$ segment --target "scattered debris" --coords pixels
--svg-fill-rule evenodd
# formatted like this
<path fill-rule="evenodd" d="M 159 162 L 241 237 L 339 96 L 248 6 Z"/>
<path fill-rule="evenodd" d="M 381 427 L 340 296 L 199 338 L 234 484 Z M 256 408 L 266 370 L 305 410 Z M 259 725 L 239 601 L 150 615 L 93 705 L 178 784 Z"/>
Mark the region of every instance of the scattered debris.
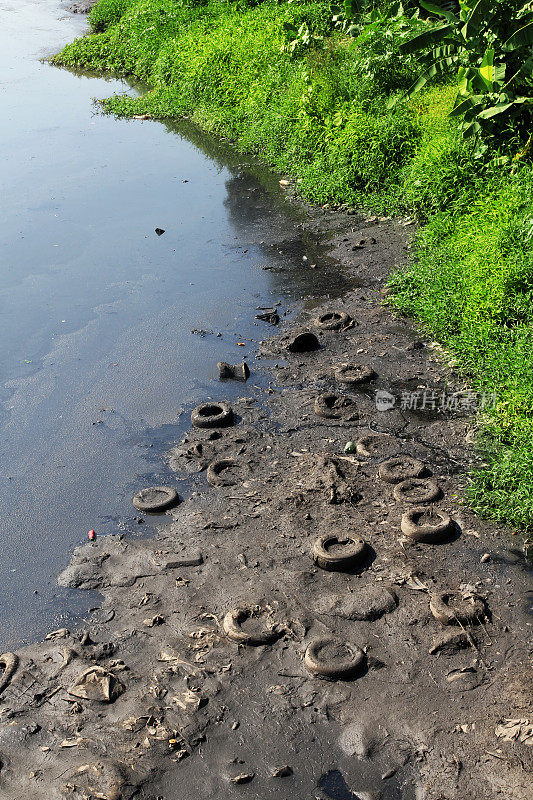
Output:
<path fill-rule="evenodd" d="M 248 783 L 254 779 L 256 773 L 250 772 L 248 773 L 242 773 L 232 778 L 231 781 L 236 784 L 244 784 Z"/>
<path fill-rule="evenodd" d="M 528 719 L 518 718 L 520 719 L 506 719 L 496 727 L 495 732 L 496 737 L 500 738 L 504 741 L 517 741 L 528 745 L 533 746 L 533 722 Z"/>
<path fill-rule="evenodd" d="M 80 674 L 68 691 L 73 696 L 82 699 L 106 703 L 112 703 L 124 692 L 125 688 L 123 684 L 112 673 L 100 666 L 92 666 Z"/>
<path fill-rule="evenodd" d="M 250 371 L 248 365 L 244 362 L 240 364 L 234 365 L 222 361 L 217 364 L 220 380 L 232 379 L 245 382 L 250 377 Z"/>

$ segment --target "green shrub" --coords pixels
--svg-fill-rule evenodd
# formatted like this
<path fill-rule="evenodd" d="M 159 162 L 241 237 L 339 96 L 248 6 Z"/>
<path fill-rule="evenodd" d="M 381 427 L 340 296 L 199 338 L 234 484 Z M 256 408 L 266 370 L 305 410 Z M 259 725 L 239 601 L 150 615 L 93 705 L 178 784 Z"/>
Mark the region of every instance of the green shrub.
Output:
<path fill-rule="evenodd" d="M 88 18 L 91 29 L 96 32 L 103 31 L 110 26 L 116 24 L 127 10 L 137 1 L 135 0 L 100 0 L 91 10 Z"/>
<path fill-rule="evenodd" d="M 402 52 L 409 56 L 418 52 L 425 69 L 410 90 L 411 95 L 425 86 L 428 81 L 444 73 L 449 75 L 451 69 L 456 70 L 459 90 L 452 114 L 460 119 L 459 128 L 465 138 L 474 137 L 478 154 L 483 155 L 491 150 L 502 150 L 504 154 L 497 159 L 500 164 L 509 161 L 511 150 L 519 158 L 528 153 L 531 141 L 532 106 L 533 98 L 531 93 L 533 65 L 533 8 L 529 0 L 459 0 L 459 11 L 455 13 L 426 0 L 420 0 L 420 6 L 441 19 L 437 25 L 433 18 L 427 19 L 426 30 L 401 45 Z M 515 152 L 525 145 L 525 153 Z"/>

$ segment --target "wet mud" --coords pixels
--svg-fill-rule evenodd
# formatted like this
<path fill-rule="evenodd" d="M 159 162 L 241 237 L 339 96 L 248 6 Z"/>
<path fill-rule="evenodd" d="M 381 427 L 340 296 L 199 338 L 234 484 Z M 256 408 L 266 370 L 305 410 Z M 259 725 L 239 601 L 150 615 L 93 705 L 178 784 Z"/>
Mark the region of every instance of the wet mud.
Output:
<path fill-rule="evenodd" d="M 256 363 L 263 366 L 247 382 L 252 394 L 233 402 L 222 427 L 191 427 L 182 440 L 168 443 L 167 463 L 188 494 L 164 514 L 156 537 L 142 540 L 123 534 L 98 538 L 78 548 L 59 580 L 61 586 L 99 591 L 103 602 L 83 630 L 54 630 L 44 641 L 0 658 L 0 791 L 3 798 L 59 799 L 226 800 L 239 797 L 286 800 L 290 797 L 342 800 L 463 800 L 471 798 L 526 800 L 530 795 L 533 733 L 529 575 L 519 541 L 507 528 L 477 519 L 461 499 L 468 471 L 477 460 L 471 445 L 475 422 L 471 416 L 403 407 L 401 391 L 455 392 L 462 388 L 440 360 L 439 350 L 382 305 L 384 280 L 405 257 L 409 228 L 398 221 L 366 219 L 348 212 L 308 208 L 296 236 L 327 237 L 328 257 L 353 276 L 352 288 L 334 300 L 304 299 L 298 320 L 275 329 L 263 320 Z M 406 534 L 403 521 L 416 500 L 418 513 L 409 517 L 416 530 L 450 518 L 438 539 Z M 347 365 L 372 368 L 364 382 L 343 383 L 338 372 Z M 314 334 L 318 346 L 295 353 L 289 346 L 301 332 Z M 351 403 L 315 403 L 318 397 L 331 393 L 351 398 Z M 212 407 L 225 402 L 227 384 L 221 380 L 219 396 L 205 399 Z"/>

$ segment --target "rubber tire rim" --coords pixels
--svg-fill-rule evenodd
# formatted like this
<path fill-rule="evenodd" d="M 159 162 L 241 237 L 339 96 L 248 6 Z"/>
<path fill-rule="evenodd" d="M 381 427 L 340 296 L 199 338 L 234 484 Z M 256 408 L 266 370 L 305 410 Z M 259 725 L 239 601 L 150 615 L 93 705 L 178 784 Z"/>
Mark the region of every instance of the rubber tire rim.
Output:
<path fill-rule="evenodd" d="M 482 598 L 474 596 L 470 599 L 474 602 L 469 603 L 469 599 L 458 598 L 455 592 L 448 591 L 439 593 L 430 594 L 430 610 L 435 619 L 445 625 L 454 625 L 452 624 L 465 625 L 478 623 L 485 614 L 485 604 Z M 450 606 L 447 602 L 449 598 L 454 598 L 455 602 L 455 606 Z"/>
<path fill-rule="evenodd" d="M 315 398 L 314 407 L 314 411 L 316 415 L 327 419 L 358 419 L 358 415 L 355 404 L 351 399 L 334 392 L 327 392 Z M 335 407 L 336 400 L 347 401 L 346 405 L 342 405 Z M 328 405 L 327 399 L 333 399 L 333 403 Z"/>
<path fill-rule="evenodd" d="M 440 541 L 448 535 L 452 526 L 452 521 L 449 515 L 443 512 L 437 511 L 432 512 L 441 520 L 436 524 L 418 524 L 417 519 L 428 512 L 427 506 L 422 506 L 413 508 L 403 514 L 401 522 L 401 529 L 403 534 L 414 541 L 425 542 L 431 543 Z"/>
<path fill-rule="evenodd" d="M 341 311 L 335 311 L 331 312 L 327 312 L 317 317 L 314 322 L 315 326 L 323 330 L 337 330 L 346 326 L 352 321 L 350 316 L 346 313 Z"/>
<path fill-rule="evenodd" d="M 0 676 L 0 694 L 5 690 L 10 683 L 15 672 L 18 666 L 19 660 L 17 655 L 13 653 L 7 652 L 0 655 L 0 667 L 3 667 L 3 672 Z"/>
<path fill-rule="evenodd" d="M 356 443 L 356 450 L 358 454 L 366 458 L 380 458 L 380 453 L 368 449 L 366 446 L 370 444 L 370 440 L 378 441 L 379 440 L 398 441 L 394 438 L 385 434 L 370 434 L 360 438 Z M 398 449 L 400 449 L 400 443 L 398 442 Z"/>
<path fill-rule="evenodd" d="M 393 492 L 394 498 L 399 502 L 412 504 L 419 503 L 421 504 L 434 502 L 440 498 L 442 493 L 440 487 L 433 481 L 428 479 L 408 478 L 395 485 Z M 411 499 L 405 494 L 410 490 L 417 487 L 422 490 L 417 498 Z"/>
<path fill-rule="evenodd" d="M 327 638 L 316 640 L 309 645 L 305 651 L 304 662 L 305 666 L 309 672 L 318 677 L 333 679 L 339 679 L 351 677 L 358 671 L 363 663 L 365 656 L 363 651 L 356 646 L 339 639 Z M 320 660 L 319 654 L 321 649 L 330 644 L 338 644 L 347 648 L 351 653 L 351 657 L 341 658 L 334 658 L 327 661 Z"/>
<path fill-rule="evenodd" d="M 361 563 L 364 559 L 367 553 L 368 548 L 366 542 L 361 539 L 355 539 L 349 536 L 341 537 L 334 534 L 326 534 L 315 541 L 313 548 L 313 559 L 315 564 L 326 571 L 340 571 L 349 569 Z M 341 544 L 345 542 L 350 542 L 346 546 L 346 551 L 339 554 L 333 554 L 328 552 L 327 545 L 336 543 Z"/>
<path fill-rule="evenodd" d="M 313 352 L 321 348 L 316 335 L 309 331 L 302 331 L 294 336 L 288 344 L 286 349 L 290 352 L 299 354 L 302 353 Z"/>
<path fill-rule="evenodd" d="M 158 512 L 163 511 L 175 505 L 179 500 L 178 493 L 172 487 L 158 486 L 148 487 L 138 492 L 133 498 L 133 504 L 140 512 Z M 148 501 L 143 500 L 142 493 L 154 491 L 164 493 L 167 499 L 162 499 L 160 502 Z"/>
<path fill-rule="evenodd" d="M 229 480 L 224 478 L 221 474 L 225 468 L 235 466 L 244 470 L 244 464 L 241 462 L 229 458 L 227 459 L 220 459 L 209 464 L 207 468 L 206 477 L 209 484 L 214 487 L 231 486 L 239 484 L 239 480 Z"/>
<path fill-rule="evenodd" d="M 376 377 L 376 373 L 369 365 L 363 365 L 349 364 L 335 370 L 334 375 L 336 382 L 348 385 L 356 385 L 368 382 L 372 380 Z M 347 373 L 351 372 L 356 372 L 357 374 L 350 377 Z"/>
<path fill-rule="evenodd" d="M 396 484 L 412 478 L 419 478 L 425 470 L 425 466 L 420 460 L 407 456 L 400 456 L 398 457 L 389 459 L 380 465 L 378 470 L 379 478 L 385 482 Z M 398 474 L 393 467 L 401 464 L 406 465 L 401 474 Z"/>
<path fill-rule="evenodd" d="M 198 406 L 191 412 L 191 422 L 194 427 L 199 428 L 207 428 L 226 427 L 234 423 L 234 415 L 231 406 L 226 402 L 205 403 Z M 205 413 L 211 410 L 213 413 Z"/>
<path fill-rule="evenodd" d="M 254 646 L 258 646 L 270 644 L 278 637 L 275 631 L 266 629 L 263 634 L 254 634 L 244 631 L 241 627 L 242 622 L 253 615 L 252 609 L 245 607 L 240 607 L 235 609 L 228 611 L 224 617 L 222 625 L 223 629 L 229 638 L 239 643 Z"/>

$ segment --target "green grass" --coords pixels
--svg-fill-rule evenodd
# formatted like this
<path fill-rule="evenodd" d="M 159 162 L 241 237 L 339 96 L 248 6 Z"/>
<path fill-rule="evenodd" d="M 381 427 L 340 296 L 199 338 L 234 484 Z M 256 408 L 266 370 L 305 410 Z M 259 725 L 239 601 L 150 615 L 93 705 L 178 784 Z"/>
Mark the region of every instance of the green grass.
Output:
<path fill-rule="evenodd" d="M 496 393 L 496 404 L 482 415 L 483 430 L 480 440 L 487 465 L 475 475 L 469 493 L 473 505 L 479 513 L 514 523 L 529 525 L 533 519 L 533 252 L 531 248 L 533 217 L 533 171 L 526 168 L 514 176 L 496 177 L 486 180 L 476 197 L 452 212 L 440 212 L 428 223 L 418 238 L 413 264 L 408 271 L 393 277 L 394 303 L 401 311 L 422 321 L 426 329 L 452 352 L 471 386 L 481 392 Z"/>
<path fill-rule="evenodd" d="M 112 97 L 103 102 L 105 111 L 125 116 L 146 113 L 159 118 L 187 117 L 204 129 L 231 139 L 238 149 L 258 154 L 275 169 L 299 179 L 301 195 L 318 203 L 330 201 L 357 203 L 376 210 L 412 213 L 427 223 L 420 233 L 411 268 L 392 279 L 396 308 L 419 319 L 431 335 L 443 342 L 475 389 L 497 391 L 497 405 L 483 416 L 480 442 L 488 466 L 473 477 L 470 498 L 478 512 L 515 523 L 530 524 L 533 518 L 533 365 L 530 351 L 533 340 L 532 290 L 533 272 L 529 234 L 533 221 L 533 176 L 529 167 L 505 178 L 482 170 L 472 155 L 472 144 L 459 138 L 455 121 L 448 117 L 457 90 L 446 82 L 431 88 L 415 100 L 387 109 L 388 97 L 405 89 L 417 74 L 417 65 L 398 51 L 401 23 L 375 23 L 358 41 L 331 30 L 329 2 L 241 2 L 231 5 L 213 0 L 100 0 L 89 15 L 93 34 L 71 43 L 55 58 L 56 63 L 134 77 L 148 88 L 140 98 Z M 300 41 L 291 53 L 288 46 L 302 24 L 314 38 L 309 47 Z"/>
<path fill-rule="evenodd" d="M 390 92 L 406 88 L 415 75 L 415 65 L 390 48 L 383 52 L 378 34 L 363 44 L 330 32 L 330 5 L 324 2 L 290 3 L 265 2 L 254 7 L 238 9 L 219 2 L 178 3 L 173 0 L 101 0 L 90 15 L 91 25 L 102 32 L 73 42 L 56 59 L 57 63 L 133 76 L 150 87 L 141 98 L 113 97 L 104 102 L 105 110 L 120 115 L 149 114 L 159 118 L 187 117 L 208 131 L 228 137 L 242 150 L 259 154 L 275 169 L 298 176 L 303 196 L 318 203 L 338 199 L 354 203 L 371 201 L 376 210 L 388 208 L 405 196 L 418 196 L 414 185 L 419 178 L 427 185 L 427 208 L 441 201 L 439 186 L 431 176 L 433 160 L 446 161 L 448 171 L 453 172 L 450 159 L 467 166 L 470 147 L 463 144 L 442 112 L 440 117 L 421 112 L 420 101 L 388 111 L 385 103 Z M 304 23 L 323 40 L 318 47 L 303 48 L 292 54 L 283 49 L 291 40 L 287 28 L 297 29 Z M 432 104 L 450 109 L 454 91 L 434 92 Z M 441 144 L 431 151 L 426 142 L 438 125 Z M 413 173 L 408 166 L 419 151 L 419 142 L 425 148 Z"/>

